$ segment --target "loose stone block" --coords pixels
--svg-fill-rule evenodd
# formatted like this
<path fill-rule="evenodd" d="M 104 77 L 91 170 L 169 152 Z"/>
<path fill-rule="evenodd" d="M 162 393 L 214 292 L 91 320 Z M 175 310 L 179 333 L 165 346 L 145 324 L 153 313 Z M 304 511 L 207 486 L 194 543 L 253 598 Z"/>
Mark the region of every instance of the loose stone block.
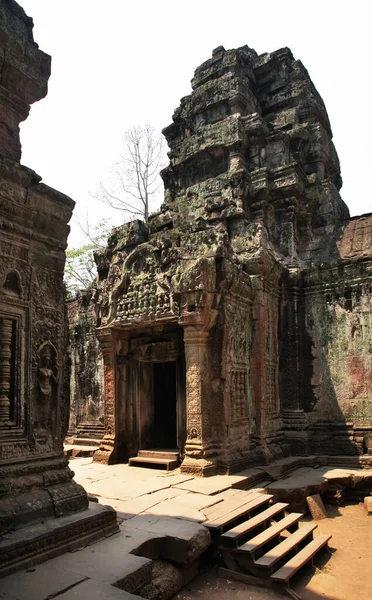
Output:
<path fill-rule="evenodd" d="M 319 520 L 324 519 L 328 517 L 326 510 L 320 495 L 318 494 L 314 494 L 316 495 L 308 496 L 306 499 L 310 512 L 314 520 Z"/>
<path fill-rule="evenodd" d="M 210 545 L 211 541 L 210 534 L 207 528 L 195 523 L 176 518 L 161 516 L 155 516 L 145 513 L 131 519 L 122 526 L 122 531 L 130 532 L 137 529 L 154 534 L 166 535 L 167 539 L 162 550 L 161 558 L 176 563 L 185 564 L 193 561 L 206 551 Z"/>
<path fill-rule="evenodd" d="M 364 499 L 364 505 L 366 509 L 368 514 L 372 514 L 372 496 L 366 496 Z"/>

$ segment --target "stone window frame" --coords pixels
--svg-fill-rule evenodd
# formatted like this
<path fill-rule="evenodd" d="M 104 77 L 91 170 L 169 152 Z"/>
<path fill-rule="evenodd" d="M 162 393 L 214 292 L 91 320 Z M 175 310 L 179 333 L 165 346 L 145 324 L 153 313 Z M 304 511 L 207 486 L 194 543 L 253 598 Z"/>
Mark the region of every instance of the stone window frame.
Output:
<path fill-rule="evenodd" d="M 0 319 L 4 318 L 15 322 L 15 333 L 14 388 L 14 420 L 10 422 L 7 426 L 0 429 L 0 438 L 6 434 L 7 439 L 14 434 L 15 439 L 19 440 L 19 436 L 27 440 L 27 433 L 30 416 L 29 411 L 29 403 L 27 403 L 28 392 L 30 389 L 30 370 L 31 360 L 29 355 L 30 341 L 30 311 L 28 303 L 12 296 L 8 296 L 3 292 L 0 296 Z"/>

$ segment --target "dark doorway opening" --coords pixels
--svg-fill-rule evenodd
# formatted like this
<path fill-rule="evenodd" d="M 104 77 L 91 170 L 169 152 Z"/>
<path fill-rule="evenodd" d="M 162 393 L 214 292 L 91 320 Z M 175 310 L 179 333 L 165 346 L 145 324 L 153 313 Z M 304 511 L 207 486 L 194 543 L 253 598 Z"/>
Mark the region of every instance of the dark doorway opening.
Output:
<path fill-rule="evenodd" d="M 163 363 L 154 363 L 153 368 L 154 377 L 153 382 L 154 406 L 154 447 L 157 449 L 172 449 L 177 448 L 177 420 L 176 397 L 176 362 L 165 362 Z"/>

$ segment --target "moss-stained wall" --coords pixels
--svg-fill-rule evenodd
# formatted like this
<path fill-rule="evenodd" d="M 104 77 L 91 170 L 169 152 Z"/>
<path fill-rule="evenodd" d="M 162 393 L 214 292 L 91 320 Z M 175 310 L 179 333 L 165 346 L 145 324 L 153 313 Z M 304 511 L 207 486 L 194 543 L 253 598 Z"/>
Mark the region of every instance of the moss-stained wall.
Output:
<path fill-rule="evenodd" d="M 372 299 L 369 285 L 361 285 L 340 290 L 336 288 L 326 293 L 308 296 L 312 299 L 307 303 L 306 324 L 312 340 L 313 374 L 311 382 L 315 399 L 314 412 L 326 418 L 341 418 L 357 424 L 371 424 L 372 417 Z"/>
<path fill-rule="evenodd" d="M 69 337 L 70 375 L 70 413 L 69 430 L 74 431 L 78 425 L 85 423 L 98 424 L 103 424 L 104 416 L 103 375 L 103 364 L 102 355 L 95 332 L 94 319 L 94 309 L 91 299 L 91 291 L 77 293 L 76 297 L 68 302 Z"/>

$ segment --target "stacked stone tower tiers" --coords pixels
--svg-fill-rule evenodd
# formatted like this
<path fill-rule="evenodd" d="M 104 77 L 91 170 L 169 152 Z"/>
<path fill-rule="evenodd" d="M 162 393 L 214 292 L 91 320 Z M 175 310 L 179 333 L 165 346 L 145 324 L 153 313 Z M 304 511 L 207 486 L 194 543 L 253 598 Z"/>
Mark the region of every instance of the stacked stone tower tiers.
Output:
<path fill-rule="evenodd" d="M 371 217 L 349 220 L 349 211 L 340 196 L 341 179 L 339 163 L 325 106 L 302 63 L 286 48 L 260 56 L 246 45 L 236 50 L 215 49 L 212 57 L 195 70 L 191 94 L 182 99 L 171 124 L 163 132 L 169 145 L 169 165 L 162 173 L 166 193 L 160 212 L 151 216 L 148 225 L 136 221 L 115 229 L 104 252 L 97 255 L 99 279 L 96 295 L 97 331 L 105 362 L 105 435 L 95 461 L 124 461 L 141 450 L 172 447 L 180 451 L 183 471 L 201 474 L 230 471 L 292 453 L 363 454 L 372 424 L 371 397 L 372 363 L 366 340 L 371 340 L 371 325 L 366 316 L 371 304 Z M 350 355 L 363 383 L 355 389 Z M 345 339 L 353 322 L 359 338 Z M 338 347 L 335 341 L 339 335 L 345 342 Z"/>
<path fill-rule="evenodd" d="M 107 507 L 89 507 L 86 491 L 73 480 L 73 474 L 63 453 L 63 442 L 68 422 L 68 398 L 64 392 L 67 332 L 66 321 L 65 292 L 63 277 L 66 244 L 74 201 L 44 184 L 36 173 L 20 164 L 19 123 L 27 117 L 31 103 L 46 96 L 51 58 L 39 50 L 32 36 L 33 22 L 14 0 L 0 0 L 0 479 L 0 576 L 27 565 L 103 536 L 105 530 L 117 531 L 115 512 Z"/>
<path fill-rule="evenodd" d="M 195 219 L 216 225 L 220 219 L 224 225 L 231 223 L 231 242 L 240 262 L 244 262 L 244 250 L 234 246 L 234 239 L 244 237 L 242 227 L 248 228 L 248 233 L 257 231 L 257 223 L 265 227 L 268 239 L 275 247 L 285 264 L 295 264 L 307 257 L 316 229 L 348 217 L 348 211 L 338 192 L 341 186 L 339 162 L 332 140 L 332 134 L 325 106 L 301 62 L 294 59 L 290 50 L 286 48 L 260 56 L 248 47 L 227 51 L 220 47 L 215 50 L 212 58 L 198 68 L 192 81 L 193 93 L 182 100 L 173 117 L 173 123 L 163 131 L 170 147 L 170 166 L 163 172 L 166 191 L 165 214 L 151 221 L 151 229 L 155 230 L 169 219 Z"/>

